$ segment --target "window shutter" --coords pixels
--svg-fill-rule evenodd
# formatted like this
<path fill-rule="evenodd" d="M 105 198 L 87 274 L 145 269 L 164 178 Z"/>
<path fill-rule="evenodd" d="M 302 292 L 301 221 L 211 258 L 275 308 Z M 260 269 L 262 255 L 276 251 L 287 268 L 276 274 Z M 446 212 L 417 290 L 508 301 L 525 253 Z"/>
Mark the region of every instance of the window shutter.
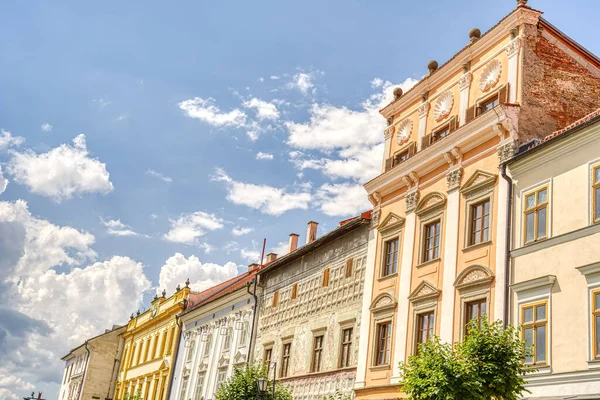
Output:
<path fill-rule="evenodd" d="M 351 277 L 352 276 L 353 264 L 353 259 L 348 259 L 346 265 L 346 272 L 345 276 L 347 277 Z"/>
<path fill-rule="evenodd" d="M 273 305 L 272 305 L 273 307 L 277 307 L 278 303 L 278 301 L 279 291 L 276 291 L 273 296 Z"/>
<path fill-rule="evenodd" d="M 387 158 L 385 162 L 385 170 L 386 172 L 392 168 L 392 166 L 393 158 Z"/>
<path fill-rule="evenodd" d="M 292 287 L 291 296 L 291 300 L 296 299 L 297 295 L 297 283 L 294 283 Z"/>
<path fill-rule="evenodd" d="M 456 130 L 457 126 L 457 121 L 455 116 L 451 118 L 449 122 L 449 133 L 451 133 Z"/>
<path fill-rule="evenodd" d="M 430 146 L 431 134 L 429 135 L 425 135 L 422 139 L 422 144 L 421 148 L 422 150 Z"/>
<path fill-rule="evenodd" d="M 323 279 L 322 286 L 324 287 L 328 286 L 329 282 L 329 268 L 326 268 L 323 272 Z"/>
<path fill-rule="evenodd" d="M 466 110 L 465 122 L 468 123 L 476 118 L 476 107 L 475 105 L 470 107 Z"/>
<path fill-rule="evenodd" d="M 500 104 L 504 104 L 508 103 L 509 88 L 509 84 L 508 83 L 501 88 L 500 87 L 499 94 L 499 102 Z"/>
<path fill-rule="evenodd" d="M 415 155 L 417 151 L 417 147 L 416 142 L 412 142 L 409 148 L 409 156 L 411 157 Z"/>

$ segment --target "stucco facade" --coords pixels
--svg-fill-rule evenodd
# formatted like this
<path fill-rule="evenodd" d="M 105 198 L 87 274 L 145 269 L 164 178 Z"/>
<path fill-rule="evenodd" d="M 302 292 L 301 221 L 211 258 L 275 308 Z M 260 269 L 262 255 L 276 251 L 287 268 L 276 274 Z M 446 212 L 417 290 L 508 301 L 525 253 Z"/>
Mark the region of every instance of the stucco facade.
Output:
<path fill-rule="evenodd" d="M 351 396 L 358 359 L 358 345 L 364 340 L 360 335 L 360 320 L 370 219 L 370 213 L 365 213 L 360 217 L 341 223 L 339 227 L 316 239 L 316 223 L 309 223 L 307 245 L 294 249 L 297 236 L 291 235 L 292 252 L 272 262 L 276 255 L 271 254 L 267 263 L 259 273 L 259 281 L 264 293 L 260 296 L 255 358 L 270 363 L 276 370 L 277 379 L 292 388 L 294 399 L 322 399 L 338 392 Z"/>
<path fill-rule="evenodd" d="M 201 293 L 191 293 L 187 308 L 181 316 L 182 330 L 181 344 L 177 356 L 172 383 L 171 400 L 190 400 L 213 399 L 219 385 L 233 375 L 235 367 L 243 367 L 248 360 L 252 343 L 252 334 L 254 315 L 254 279 L 257 265 L 252 265 L 250 271 Z"/>
<path fill-rule="evenodd" d="M 600 61 L 541 18 L 541 13 L 520 2 L 517 8 L 483 35 L 474 29 L 470 34 L 470 43 L 440 68 L 434 61 L 429 64 L 430 73 L 407 93 L 395 92 L 395 100 L 381 110 L 389 125 L 385 132 L 385 151 L 381 175 L 364 185 L 373 205 L 373 225 L 369 238 L 360 334 L 361 340 L 355 389 L 356 397 L 378 399 L 404 397 L 399 391 L 399 364 L 416 351 L 419 344 L 435 334 L 448 343 L 461 341 L 468 320 L 486 315 L 492 320 L 506 320 L 507 246 L 507 229 L 509 182 L 502 175 L 501 164 L 514 155 L 520 143 L 544 136 L 578 119 L 598 107 L 600 98 L 586 95 L 579 99 L 575 92 L 597 93 L 600 88 Z M 568 102 L 568 106 L 558 107 L 559 101 Z"/>
<path fill-rule="evenodd" d="M 72 400 L 113 399 L 114 393 L 116 376 L 122 355 L 124 341 L 121 335 L 126 330 L 124 326 L 115 328 L 88 340 L 82 345 L 72 350 L 62 360 L 66 362 L 58 400 Z"/>
<path fill-rule="evenodd" d="M 527 377 L 532 398 L 551 396 L 559 397 L 600 395 L 600 316 L 600 256 L 600 127 L 600 110 L 591 117 L 573 127 L 529 148 L 525 146 L 524 151 L 508 164 L 508 170 L 513 181 L 512 249 L 510 310 L 512 324 L 522 326 L 522 335 L 533 348 L 534 355 L 525 362 L 534 365 L 539 371 Z"/>

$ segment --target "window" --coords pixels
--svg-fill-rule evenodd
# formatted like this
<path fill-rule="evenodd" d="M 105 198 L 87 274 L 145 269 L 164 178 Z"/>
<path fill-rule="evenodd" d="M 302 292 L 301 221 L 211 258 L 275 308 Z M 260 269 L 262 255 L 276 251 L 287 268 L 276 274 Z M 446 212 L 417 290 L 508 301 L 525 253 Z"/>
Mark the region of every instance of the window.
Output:
<path fill-rule="evenodd" d="M 424 243 L 423 252 L 423 262 L 430 261 L 439 258 L 440 232 L 440 221 L 438 220 L 431 223 L 425 225 Z"/>
<path fill-rule="evenodd" d="M 297 283 L 295 283 L 292 285 L 291 294 L 291 300 L 292 300 L 296 299 L 297 295 Z"/>
<path fill-rule="evenodd" d="M 134 361 L 135 359 L 137 346 L 135 343 L 132 347 L 132 348 L 129 361 L 129 367 L 131 367 L 135 365 Z"/>
<path fill-rule="evenodd" d="M 592 293 L 592 307 L 593 341 L 593 346 L 594 358 L 600 358 L 600 290 L 597 290 Z"/>
<path fill-rule="evenodd" d="M 488 111 L 489 111 L 498 105 L 499 105 L 499 99 L 497 95 L 492 96 L 492 97 L 485 100 L 480 103 L 478 113 L 479 111 L 479 115 L 483 114 Z"/>
<path fill-rule="evenodd" d="M 399 241 L 397 238 L 392 240 L 385 242 L 385 260 L 384 267 L 382 272 L 382 276 L 388 276 L 393 274 L 397 272 L 398 250 Z"/>
<path fill-rule="evenodd" d="M 349 259 L 346 263 L 345 277 L 347 278 L 352 276 L 353 270 L 353 259 Z"/>
<path fill-rule="evenodd" d="M 321 361 L 323 345 L 323 341 L 324 335 L 315 336 L 313 340 L 313 353 L 311 367 L 311 372 L 319 372 L 321 367 Z"/>
<path fill-rule="evenodd" d="M 352 337 L 353 332 L 353 328 L 347 328 L 342 330 L 341 350 L 339 366 L 340 368 L 349 367 L 351 364 Z"/>
<path fill-rule="evenodd" d="M 530 243 L 547 237 L 547 226 L 548 204 L 548 186 L 543 187 L 538 189 L 525 195 L 524 214 L 524 225 L 525 243 Z"/>
<path fill-rule="evenodd" d="M 390 361 L 391 335 L 392 325 L 391 321 L 381 323 L 377 324 L 376 329 L 376 355 L 375 364 L 376 366 L 383 365 L 388 365 Z"/>
<path fill-rule="evenodd" d="M 140 341 L 139 343 L 137 356 L 136 359 L 136 363 L 134 364 L 139 365 L 141 361 L 142 363 L 142 357 L 144 341 Z"/>
<path fill-rule="evenodd" d="M 217 390 L 221 384 L 226 380 L 227 368 L 222 368 L 218 370 L 217 381 L 217 386 L 216 384 Z"/>
<path fill-rule="evenodd" d="M 291 343 L 285 343 L 283 346 L 282 358 L 281 371 L 281 377 L 286 377 L 288 374 L 289 365 L 291 349 Z"/>
<path fill-rule="evenodd" d="M 411 155 L 410 153 L 410 149 L 407 149 L 403 151 L 395 154 L 393 158 L 393 166 L 396 166 L 409 159 Z"/>
<path fill-rule="evenodd" d="M 464 329 L 464 333 L 467 334 L 467 325 L 471 320 L 476 319 L 479 321 L 479 325 L 481 328 L 481 320 L 483 315 L 487 313 L 487 303 L 486 299 L 482 299 L 478 300 L 472 301 L 465 304 L 465 314 Z"/>
<path fill-rule="evenodd" d="M 272 307 L 277 307 L 278 303 L 279 291 L 275 291 L 273 297 Z"/>
<path fill-rule="evenodd" d="M 195 340 L 191 340 L 190 343 L 188 350 L 186 361 L 187 362 L 191 362 L 193 357 L 193 353 L 195 348 Z"/>
<path fill-rule="evenodd" d="M 160 335 L 161 340 L 161 344 L 160 351 L 158 355 L 159 357 L 165 354 L 165 350 L 167 331 L 165 330 L 163 330 Z"/>
<path fill-rule="evenodd" d="M 593 196 L 593 222 L 600 222 L 600 166 L 596 166 L 593 170 L 592 190 Z"/>
<path fill-rule="evenodd" d="M 205 376 L 205 372 L 199 372 L 197 376 L 197 379 L 195 391 L 194 400 L 200 400 L 202 397 L 202 390 L 204 383 Z"/>
<path fill-rule="evenodd" d="M 247 342 L 248 330 L 248 322 L 243 322 L 242 324 L 242 328 L 240 333 L 239 346 L 241 347 L 245 346 Z"/>
<path fill-rule="evenodd" d="M 157 354 L 158 345 L 159 339 L 160 341 L 160 337 L 158 334 L 154 336 L 154 340 L 153 347 L 152 351 L 151 358 L 154 359 L 159 357 L 159 354 Z"/>
<path fill-rule="evenodd" d="M 329 284 L 329 268 L 325 268 L 323 272 L 322 286 L 325 287 L 327 287 Z"/>
<path fill-rule="evenodd" d="M 227 352 L 230 350 L 231 344 L 232 333 L 231 328 L 227 328 L 226 331 L 223 343 L 223 347 L 222 350 L 223 352 Z"/>
<path fill-rule="evenodd" d="M 212 339 L 212 334 L 208 334 L 207 337 L 204 349 L 203 357 L 205 358 L 209 356 L 210 352 L 211 345 Z"/>
<path fill-rule="evenodd" d="M 523 361 L 527 364 L 547 364 L 547 301 L 530 305 L 525 305 L 521 307 L 521 315 L 522 335 L 527 347 L 532 347 L 533 354 Z"/>
<path fill-rule="evenodd" d="M 450 126 L 449 124 L 433 132 L 431 138 L 431 142 L 432 144 L 446 137 L 450 134 Z"/>
<path fill-rule="evenodd" d="M 415 354 L 419 351 L 420 344 L 425 343 L 434 335 L 434 325 L 435 321 L 434 316 L 434 312 L 432 311 L 417 315 L 417 335 L 415 343 Z"/>
<path fill-rule="evenodd" d="M 179 398 L 180 400 L 184 400 L 186 394 L 189 377 L 184 377 L 182 381 L 182 382 L 181 390 Z"/>
<path fill-rule="evenodd" d="M 272 358 L 272 347 L 268 347 L 270 348 L 265 348 L 263 358 L 264 365 L 270 365 Z"/>
<path fill-rule="evenodd" d="M 470 240 L 469 244 L 473 245 L 489 241 L 490 205 L 490 200 L 488 199 L 471 206 L 471 213 Z"/>

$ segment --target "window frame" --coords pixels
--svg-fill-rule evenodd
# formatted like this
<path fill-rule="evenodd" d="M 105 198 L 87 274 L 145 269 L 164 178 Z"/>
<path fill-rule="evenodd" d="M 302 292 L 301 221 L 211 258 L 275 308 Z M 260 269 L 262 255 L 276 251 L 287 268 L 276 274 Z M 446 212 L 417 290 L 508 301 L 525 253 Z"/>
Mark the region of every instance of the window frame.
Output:
<path fill-rule="evenodd" d="M 421 259 L 422 264 L 441 259 L 442 231 L 442 218 L 440 217 L 438 218 L 434 218 L 423 223 L 422 236 Z M 428 228 L 434 225 L 439 225 L 433 236 L 429 237 L 428 234 Z M 427 246 L 430 239 L 433 241 L 433 246 L 431 247 L 432 253 L 432 258 L 428 258 L 428 256 L 429 250 Z M 438 244 L 439 245 L 435 246 L 435 239 L 436 235 L 438 238 Z M 437 246 L 437 257 L 434 256 L 435 250 Z"/>
<path fill-rule="evenodd" d="M 180 386 L 179 400 L 184 400 L 187 392 L 187 387 L 189 383 L 189 376 L 184 376 L 182 379 L 181 388 Z"/>
<path fill-rule="evenodd" d="M 400 237 L 398 234 L 397 236 L 393 236 L 383 239 L 383 244 L 382 261 L 380 273 L 380 278 L 383 278 L 397 274 L 398 270 L 399 258 L 400 254 L 399 250 L 400 246 Z M 388 258 L 388 245 L 392 243 L 392 242 L 396 242 L 395 257 L 395 267 L 393 272 L 388 271 L 388 263 L 387 265 Z"/>
<path fill-rule="evenodd" d="M 491 236 L 492 226 L 491 228 L 492 203 L 490 197 L 485 198 L 480 200 L 469 205 L 468 234 L 468 246 L 474 246 L 491 241 Z M 478 232 L 479 234 L 478 241 L 474 240 L 474 236 L 476 233 L 474 225 L 476 221 L 476 211 L 478 207 L 482 207 L 481 228 Z M 486 239 L 484 241 L 483 235 L 484 229 L 483 227 L 487 215 L 487 226 L 488 234 Z M 488 205 L 488 214 L 485 214 L 485 206 L 486 202 Z"/>
<path fill-rule="evenodd" d="M 481 322 L 483 318 L 483 315 L 489 315 L 489 299 L 486 297 L 481 297 L 474 299 L 470 299 L 463 302 L 464 311 L 462 320 L 463 322 L 463 338 L 468 334 L 467 327 L 472 319 L 468 319 L 470 316 L 469 307 L 476 303 L 479 305 L 478 317 L 480 328 L 481 326 Z M 481 310 L 481 304 L 485 304 L 486 311 L 482 313 Z"/>
<path fill-rule="evenodd" d="M 206 371 L 198 371 L 196 377 L 196 383 L 194 396 L 194 400 L 200 400 L 202 396 L 202 391 L 204 387 L 204 382 L 206 378 Z M 199 378 L 202 377 L 202 379 Z"/>
<path fill-rule="evenodd" d="M 550 229 L 551 219 L 550 212 L 551 200 L 550 202 L 551 194 L 551 188 L 549 183 L 545 183 L 534 188 L 523 192 L 522 201 L 522 208 L 521 212 L 522 218 L 522 235 L 523 245 L 528 245 L 548 239 L 550 236 Z M 540 237 L 538 230 L 539 219 L 538 215 L 540 210 L 546 209 L 546 216 L 545 235 Z M 533 213 L 534 215 L 533 225 L 534 231 L 533 240 L 527 242 L 527 216 Z M 544 190 L 546 190 L 546 202 L 539 205 L 538 200 L 539 193 Z M 535 199 L 535 204 L 531 209 L 527 209 L 527 198 L 533 194 Z"/>
<path fill-rule="evenodd" d="M 600 196 L 598 196 L 596 192 L 600 189 L 600 180 L 596 181 L 596 171 L 600 171 L 600 164 L 591 165 L 591 220 L 592 224 L 600 223 L 600 215 L 596 218 L 596 211 L 597 203 L 600 203 Z"/>
<path fill-rule="evenodd" d="M 596 303 L 596 295 L 600 295 L 600 287 L 595 289 L 591 290 L 591 308 L 590 312 L 592 325 L 592 360 L 600 360 L 600 346 L 598 346 L 598 341 L 596 340 L 598 333 L 598 327 L 596 323 L 596 318 L 600 318 L 600 303 Z"/>
<path fill-rule="evenodd" d="M 268 364 L 270 364 L 272 362 L 273 350 L 273 344 L 271 344 L 267 346 L 264 346 L 262 359 L 264 364 L 266 365 L 268 360 Z M 267 353 L 269 356 L 269 358 L 267 358 Z"/>
<path fill-rule="evenodd" d="M 450 121 L 447 122 L 433 129 L 431 133 L 430 141 L 430 145 L 432 145 L 445 138 L 449 136 L 452 132 L 451 133 Z M 443 136 L 439 136 L 442 132 L 446 132 Z"/>
<path fill-rule="evenodd" d="M 413 354 L 417 354 L 419 349 L 419 345 L 427 342 L 431 338 L 435 336 L 436 332 L 436 313 L 434 308 L 430 310 L 426 310 L 415 312 L 415 319 L 414 324 L 415 326 L 414 331 L 413 350 Z M 420 342 L 421 335 L 419 334 L 423 331 L 421 322 L 423 317 L 431 315 L 433 317 L 432 326 L 427 328 L 427 331 L 431 330 L 430 335 L 428 332 L 425 342 Z"/>
<path fill-rule="evenodd" d="M 291 358 L 291 349 L 292 341 L 290 340 L 282 343 L 281 364 L 280 373 L 280 377 L 283 378 L 287 377 L 289 372 L 289 365 Z M 287 354 L 286 352 L 286 347 L 288 350 Z"/>
<path fill-rule="evenodd" d="M 313 342 L 311 355 L 311 359 L 310 372 L 313 373 L 320 372 L 322 367 L 322 363 L 323 349 L 325 334 L 324 332 L 320 332 L 320 333 L 313 335 Z"/>
<path fill-rule="evenodd" d="M 354 330 L 354 325 L 348 326 L 341 326 L 340 347 L 340 351 L 338 359 L 338 368 L 346 368 L 352 366 L 352 350 Z M 350 331 L 348 340 L 345 340 L 347 331 Z M 344 364 L 344 358 L 346 362 Z"/>
<path fill-rule="evenodd" d="M 520 334 L 521 340 L 524 340 L 525 329 L 533 328 L 533 349 L 532 362 L 527 364 L 524 359 L 523 364 L 534 366 L 545 366 L 549 365 L 549 335 L 550 309 L 548 299 L 520 304 L 519 312 L 520 330 Z M 541 362 L 536 362 L 537 337 L 536 333 L 538 327 L 543 326 L 545 327 L 545 361 Z M 533 308 L 533 322 L 527 323 L 524 322 L 524 309 Z M 537 320 L 536 315 L 537 307 L 541 306 L 545 306 L 546 310 L 545 315 L 545 320 Z"/>
<path fill-rule="evenodd" d="M 373 358 L 373 363 L 372 363 L 374 367 L 382 367 L 389 366 L 391 363 L 392 354 L 391 353 L 391 347 L 393 327 L 393 319 L 384 319 L 386 320 L 377 321 L 375 325 L 375 338 Z M 380 364 L 379 360 L 380 360 L 379 356 L 382 352 L 381 343 L 382 338 L 380 336 L 381 329 L 384 325 L 387 326 L 387 332 L 385 340 L 385 348 L 383 351 L 385 359 Z"/>

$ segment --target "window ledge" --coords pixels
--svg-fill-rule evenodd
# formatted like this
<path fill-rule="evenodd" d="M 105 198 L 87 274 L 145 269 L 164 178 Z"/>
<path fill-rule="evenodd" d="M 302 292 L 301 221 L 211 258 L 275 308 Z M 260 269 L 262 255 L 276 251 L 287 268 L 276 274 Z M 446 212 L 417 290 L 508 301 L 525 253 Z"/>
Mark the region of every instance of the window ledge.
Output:
<path fill-rule="evenodd" d="M 600 369 L 600 359 L 595 359 L 593 360 L 589 360 L 587 361 L 588 367 L 588 369 Z"/>
<path fill-rule="evenodd" d="M 487 241 L 471 245 L 469 245 L 463 248 L 462 251 L 465 252 L 479 248 L 488 246 L 492 244 L 492 240 L 487 240 Z"/>
<path fill-rule="evenodd" d="M 421 263 L 416 266 L 417 268 L 421 268 L 432 264 L 437 263 L 441 261 L 441 258 L 440 257 L 424 262 Z"/>
<path fill-rule="evenodd" d="M 398 277 L 398 272 L 395 272 L 395 273 L 388 275 L 377 278 L 378 283 L 379 282 L 387 280 Z"/>
<path fill-rule="evenodd" d="M 377 371 L 386 370 L 390 369 L 390 364 L 387 364 L 383 365 L 371 366 L 369 367 L 370 371 Z"/>
<path fill-rule="evenodd" d="M 528 365 L 529 368 L 533 370 L 538 370 L 534 372 L 532 372 L 527 375 L 542 375 L 551 374 L 551 366 L 548 364 L 544 364 L 542 365 Z"/>

